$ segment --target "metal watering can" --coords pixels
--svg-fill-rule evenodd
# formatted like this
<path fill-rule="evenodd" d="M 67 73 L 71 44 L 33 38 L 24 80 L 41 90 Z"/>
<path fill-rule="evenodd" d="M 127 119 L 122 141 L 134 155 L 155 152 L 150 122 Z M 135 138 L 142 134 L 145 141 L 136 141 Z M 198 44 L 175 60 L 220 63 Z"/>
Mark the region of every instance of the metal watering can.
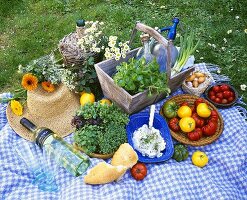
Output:
<path fill-rule="evenodd" d="M 156 58 L 157 61 L 160 67 L 160 72 L 164 72 L 166 71 L 167 59 L 167 50 L 165 47 L 152 37 L 150 39 L 149 35 L 145 34 L 141 36 L 141 39 L 143 43 L 143 47 L 139 49 L 138 53 L 137 51 L 136 59 L 139 59 L 143 57 L 145 58 L 147 63 L 148 63 L 155 58 Z M 173 45 L 173 41 L 175 40 L 176 36 L 176 31 L 179 20 L 177 17 L 172 20 L 173 24 L 173 25 L 166 27 L 161 28 L 159 31 L 161 33 L 165 31 L 168 31 L 167 38 L 171 45 L 171 65 L 172 67 L 175 63 L 178 56 L 178 52 L 177 48 Z"/>

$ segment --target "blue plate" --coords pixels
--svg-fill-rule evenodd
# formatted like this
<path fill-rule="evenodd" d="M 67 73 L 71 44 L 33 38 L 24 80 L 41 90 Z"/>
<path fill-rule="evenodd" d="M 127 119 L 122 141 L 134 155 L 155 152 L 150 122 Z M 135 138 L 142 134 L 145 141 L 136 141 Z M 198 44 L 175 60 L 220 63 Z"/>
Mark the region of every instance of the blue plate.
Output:
<path fill-rule="evenodd" d="M 140 162 L 149 163 L 163 162 L 171 158 L 173 154 L 174 150 L 174 148 L 171 136 L 170 131 L 166 122 L 162 116 L 158 114 L 155 113 L 153 127 L 157 129 L 161 132 L 161 136 L 163 137 L 166 143 L 166 148 L 162 151 L 163 155 L 161 157 L 157 158 L 150 158 L 147 156 L 143 156 L 139 151 L 135 149 L 138 155 L 139 159 Z M 145 124 L 149 125 L 148 124 L 149 120 L 149 113 L 138 113 L 140 114 L 135 114 L 131 116 L 130 115 L 130 120 L 126 128 L 127 132 L 128 142 L 134 149 L 133 141 L 132 140 L 134 131 L 136 130 Z"/>

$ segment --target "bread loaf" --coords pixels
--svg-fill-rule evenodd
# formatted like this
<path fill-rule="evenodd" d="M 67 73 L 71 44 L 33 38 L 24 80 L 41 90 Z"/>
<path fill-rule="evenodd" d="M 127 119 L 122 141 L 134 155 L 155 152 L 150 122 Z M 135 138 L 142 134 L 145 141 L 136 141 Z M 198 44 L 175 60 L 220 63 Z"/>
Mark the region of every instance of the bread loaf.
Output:
<path fill-rule="evenodd" d="M 88 174 L 84 177 L 84 182 L 88 184 L 103 184 L 112 182 L 121 178 L 125 173 L 127 169 L 127 167 L 121 166 L 113 166 L 105 162 L 101 162 L 96 165 L 96 166 L 89 170 Z"/>
<path fill-rule="evenodd" d="M 137 154 L 134 150 L 128 143 L 123 143 L 125 144 L 120 145 L 119 149 L 117 150 L 113 156 L 111 163 L 111 165 L 116 166 L 122 165 L 128 168 L 132 168 L 132 166 L 133 166 L 137 163 L 138 159 L 138 155 Z"/>

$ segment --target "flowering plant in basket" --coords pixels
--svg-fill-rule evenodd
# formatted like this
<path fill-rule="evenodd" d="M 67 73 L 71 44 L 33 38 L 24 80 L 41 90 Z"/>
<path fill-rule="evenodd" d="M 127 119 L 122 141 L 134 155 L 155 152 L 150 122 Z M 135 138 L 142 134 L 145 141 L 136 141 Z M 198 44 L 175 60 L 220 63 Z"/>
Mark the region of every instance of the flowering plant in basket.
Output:
<path fill-rule="evenodd" d="M 90 21 L 91 22 L 85 22 L 85 35 L 81 38 L 78 40 L 78 44 L 81 49 L 86 53 L 91 53 L 91 57 L 94 54 L 103 54 L 106 59 L 110 59 L 113 58 L 117 60 L 119 60 L 121 57 L 124 58 L 126 57 L 126 54 L 130 49 L 128 45 L 128 41 L 124 42 L 119 41 L 117 36 L 108 36 L 104 34 L 104 23 L 98 21 L 94 22 Z"/>

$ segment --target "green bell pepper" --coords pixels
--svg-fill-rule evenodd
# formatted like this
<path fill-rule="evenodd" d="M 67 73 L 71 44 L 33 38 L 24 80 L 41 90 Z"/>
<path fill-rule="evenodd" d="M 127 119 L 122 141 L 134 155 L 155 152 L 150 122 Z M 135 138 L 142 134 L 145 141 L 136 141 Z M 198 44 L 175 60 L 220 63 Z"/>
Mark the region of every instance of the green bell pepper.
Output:
<path fill-rule="evenodd" d="M 174 150 L 173 159 L 174 159 L 179 162 L 187 159 L 189 154 L 188 149 L 187 151 L 187 147 L 182 144 L 177 144 L 174 146 Z"/>

